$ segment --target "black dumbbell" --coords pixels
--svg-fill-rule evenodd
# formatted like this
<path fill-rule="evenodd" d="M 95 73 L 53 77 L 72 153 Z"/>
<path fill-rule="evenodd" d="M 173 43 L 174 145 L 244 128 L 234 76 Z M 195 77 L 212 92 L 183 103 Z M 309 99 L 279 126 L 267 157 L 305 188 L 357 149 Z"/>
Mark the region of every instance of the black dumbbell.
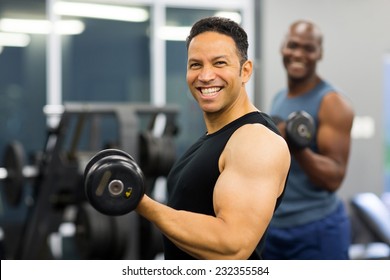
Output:
<path fill-rule="evenodd" d="M 115 216 L 127 214 L 135 209 L 144 194 L 144 176 L 142 170 L 131 156 L 125 152 L 117 149 L 107 149 L 99 152 L 94 156 L 90 160 L 87 164 L 84 171 L 84 184 L 86 196 L 91 205 L 98 211 L 106 215 Z"/>
<path fill-rule="evenodd" d="M 315 123 L 313 118 L 310 114 L 305 111 L 298 111 L 291 113 L 288 117 L 286 121 L 286 133 L 287 141 L 296 148 L 301 149 L 309 146 L 314 136 L 316 128 L 315 127 Z"/>

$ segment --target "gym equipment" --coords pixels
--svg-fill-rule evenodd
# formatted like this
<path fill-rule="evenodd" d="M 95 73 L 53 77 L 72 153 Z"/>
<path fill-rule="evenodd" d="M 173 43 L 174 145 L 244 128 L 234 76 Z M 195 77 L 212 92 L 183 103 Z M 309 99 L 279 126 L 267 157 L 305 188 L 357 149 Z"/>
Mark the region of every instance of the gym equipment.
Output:
<path fill-rule="evenodd" d="M 114 149 L 107 149 L 97 153 L 88 163 L 84 173 L 86 197 L 95 209 L 104 214 L 114 216 L 127 214 L 136 208 L 145 191 L 144 188 L 144 176 L 140 168 L 130 155 L 120 150 Z"/>
<path fill-rule="evenodd" d="M 11 141 L 5 148 L 3 161 L 4 167 L 0 168 L 0 181 L 3 181 L 6 200 L 11 206 L 16 206 L 20 204 L 23 192 L 23 188 L 25 180 L 29 179 L 36 178 L 38 174 L 38 168 L 34 166 L 25 166 L 25 154 L 24 149 L 21 143 L 17 141 Z"/>
<path fill-rule="evenodd" d="M 307 112 L 303 111 L 298 111 L 291 113 L 288 117 L 286 121 L 286 133 L 287 141 L 296 148 L 301 149 L 309 146 L 314 136 L 316 130 L 315 125 L 314 119 Z"/>
<path fill-rule="evenodd" d="M 140 239 L 141 235 L 147 236 L 141 231 L 139 217 L 134 211 L 120 216 L 108 216 L 100 213 L 94 209 L 87 214 L 84 205 L 87 201 L 84 185 L 84 174 L 85 168 L 89 161 L 97 152 L 108 147 L 118 149 L 130 154 L 136 162 L 140 162 L 140 134 L 143 130 L 143 125 L 151 118 L 153 127 L 155 116 L 164 115 L 166 120 L 160 130 L 160 134 L 153 133 L 152 137 L 173 137 L 176 130 L 176 117 L 179 111 L 177 106 L 169 105 L 160 107 L 147 104 L 121 103 L 65 103 L 61 110 L 43 109 L 47 115 L 54 115 L 59 117 L 58 127 L 48 129 L 46 141 L 37 163 L 37 175 L 33 181 L 31 197 L 25 199 L 29 201 L 25 222 L 20 234 L 18 233 L 15 244 L 16 249 L 6 257 L 12 259 L 53 259 L 47 240 L 51 233 L 55 233 L 64 220 L 65 210 L 71 206 L 76 207 L 79 211 L 76 221 L 67 219 L 67 222 L 75 222 L 80 224 L 80 232 L 84 237 L 79 236 L 79 240 L 94 240 L 93 245 L 84 244 L 89 248 L 95 247 L 110 248 L 104 256 L 92 249 L 84 257 L 90 259 L 140 259 L 143 248 Z M 167 164 L 162 171 L 161 166 L 153 166 L 153 157 L 148 161 L 154 174 L 146 176 L 146 182 L 153 181 L 154 177 L 162 176 L 170 166 L 172 159 L 166 160 Z M 113 243 L 111 238 L 105 239 L 106 234 L 104 230 L 108 225 L 117 229 L 115 234 L 120 234 L 121 238 L 115 237 L 119 241 Z M 128 167 L 130 159 L 122 154 L 110 156 L 121 157 L 121 162 Z M 107 223 L 100 219 L 97 214 L 107 217 L 111 222 Z M 93 225 L 89 231 L 82 227 L 81 223 Z M 117 188 L 121 189 L 121 184 L 115 184 L 111 186 L 114 193 Z M 167 151 L 158 151 L 159 158 L 165 157 Z M 174 147 L 168 148 L 170 152 L 169 157 L 173 158 Z M 20 167 L 24 164 L 17 164 L 19 176 L 15 177 L 20 178 Z M 122 251 L 121 255 L 107 255 Z M 145 131 L 151 130 L 151 125 Z M 24 174 L 25 179 L 30 175 Z M 151 146 L 145 149 L 152 150 Z M 123 181 L 127 180 L 126 174 Z M 150 186 L 145 185 L 145 190 Z M 122 242 L 125 237 L 127 242 Z M 101 168 L 106 168 L 103 164 Z"/>
<path fill-rule="evenodd" d="M 176 154 L 174 148 L 174 144 L 172 135 L 163 135 L 160 137 L 155 137 L 149 129 L 140 134 L 140 165 L 145 175 L 146 176 L 150 177 L 167 176 L 176 158 Z"/>
<path fill-rule="evenodd" d="M 373 193 L 368 192 L 364 193 L 359 193 L 352 197 L 351 201 L 351 205 L 353 209 L 356 214 L 367 227 L 377 240 L 377 241 L 382 242 L 390 246 L 390 212 L 382 200 L 376 195 Z"/>
<path fill-rule="evenodd" d="M 129 227 L 132 226 L 131 223 L 126 216 L 113 217 L 102 214 L 92 207 L 92 205 L 86 202 L 80 205 L 77 212 L 75 222 L 76 227 L 75 242 L 77 252 L 81 259 L 119 259 L 123 258 L 130 239 L 137 237 L 129 235 Z"/>

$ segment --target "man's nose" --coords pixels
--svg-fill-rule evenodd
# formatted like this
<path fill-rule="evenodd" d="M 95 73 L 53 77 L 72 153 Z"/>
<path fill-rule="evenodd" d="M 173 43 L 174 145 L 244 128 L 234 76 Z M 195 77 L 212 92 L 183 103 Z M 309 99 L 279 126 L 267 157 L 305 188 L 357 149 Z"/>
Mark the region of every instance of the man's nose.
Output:
<path fill-rule="evenodd" d="M 298 47 L 292 50 L 292 54 L 297 57 L 301 57 L 305 55 L 305 50 L 302 48 Z"/>
<path fill-rule="evenodd" d="M 208 66 L 202 68 L 198 76 L 198 80 L 199 80 L 203 82 L 208 82 L 215 79 L 216 74 L 212 67 Z"/>

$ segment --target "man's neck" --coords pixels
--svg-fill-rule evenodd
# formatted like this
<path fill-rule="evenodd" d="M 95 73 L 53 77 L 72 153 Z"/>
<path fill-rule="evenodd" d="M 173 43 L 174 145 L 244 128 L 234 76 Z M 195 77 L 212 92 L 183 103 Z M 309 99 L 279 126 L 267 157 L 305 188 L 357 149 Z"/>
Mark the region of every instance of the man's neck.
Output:
<path fill-rule="evenodd" d="M 213 113 L 209 113 L 205 112 L 203 113 L 206 126 L 208 133 L 209 134 L 213 133 L 219 130 L 229 123 L 250 112 L 257 111 L 257 108 L 250 102 L 248 97 L 245 95 L 244 99 L 230 107 L 225 109 L 224 111 Z"/>
<path fill-rule="evenodd" d="M 288 82 L 288 95 L 291 96 L 297 96 L 302 95 L 311 90 L 318 85 L 321 81 L 321 80 L 317 75 L 313 75 L 313 76 L 307 79 L 303 80 L 299 80 L 289 79 Z"/>

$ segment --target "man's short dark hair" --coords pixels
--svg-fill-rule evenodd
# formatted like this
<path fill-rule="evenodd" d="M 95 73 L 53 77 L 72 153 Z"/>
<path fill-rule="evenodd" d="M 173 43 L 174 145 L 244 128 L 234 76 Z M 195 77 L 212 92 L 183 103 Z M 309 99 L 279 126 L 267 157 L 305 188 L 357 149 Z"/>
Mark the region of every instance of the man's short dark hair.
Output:
<path fill-rule="evenodd" d="M 235 42 L 238 53 L 240 60 L 241 66 L 248 59 L 247 52 L 249 46 L 246 32 L 239 24 L 227 18 L 217 17 L 208 17 L 200 20 L 195 23 L 192 27 L 189 35 L 186 40 L 186 44 L 187 50 L 192 39 L 201 33 L 210 31 L 215 32 L 226 35 L 232 38 Z"/>

